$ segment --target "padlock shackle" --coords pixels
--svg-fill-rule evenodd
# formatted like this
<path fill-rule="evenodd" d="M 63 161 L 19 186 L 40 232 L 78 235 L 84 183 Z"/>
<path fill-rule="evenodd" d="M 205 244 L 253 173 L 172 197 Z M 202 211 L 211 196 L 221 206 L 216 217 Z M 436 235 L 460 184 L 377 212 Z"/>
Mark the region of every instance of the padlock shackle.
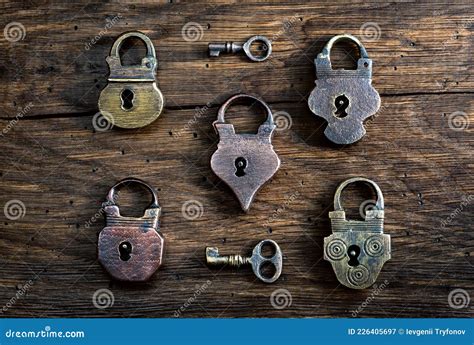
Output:
<path fill-rule="evenodd" d="M 109 191 L 107 197 L 107 202 L 108 206 L 114 206 L 117 204 L 115 203 L 116 197 L 116 191 L 119 186 L 126 185 L 133 183 L 135 184 L 139 184 L 143 186 L 151 193 L 153 198 L 152 202 L 148 207 L 148 209 L 153 208 L 159 208 L 158 199 L 156 192 L 151 186 L 142 180 L 141 180 L 137 178 L 133 178 L 129 177 L 122 180 L 116 183 Z"/>
<path fill-rule="evenodd" d="M 231 97 L 219 108 L 217 120 L 213 123 L 214 127 L 217 124 L 225 124 L 225 111 L 229 108 L 231 104 L 240 99 L 251 99 L 261 104 L 264 108 L 267 113 L 267 117 L 265 121 L 262 125 L 274 126 L 274 121 L 272 112 L 268 105 L 260 98 L 256 96 L 245 94 L 238 94 Z"/>
<path fill-rule="evenodd" d="M 369 185 L 375 190 L 377 195 L 377 199 L 375 207 L 379 210 L 384 210 L 384 200 L 382 192 L 379 186 L 373 181 L 366 178 L 359 177 L 355 177 L 347 180 L 341 183 L 338 187 L 335 193 L 334 198 L 334 211 L 343 211 L 343 208 L 341 204 L 341 195 L 343 190 L 350 184 L 357 182 L 363 182 Z"/>
<path fill-rule="evenodd" d="M 134 37 L 138 38 L 144 42 L 146 46 L 147 52 L 147 56 L 151 56 L 156 59 L 156 54 L 155 49 L 149 37 L 142 33 L 138 31 L 130 31 L 132 32 L 127 32 L 118 37 L 116 41 L 114 43 L 111 49 L 110 56 L 119 58 L 120 60 L 119 52 L 120 54 L 120 49 L 123 43 L 127 38 Z"/>
<path fill-rule="evenodd" d="M 357 45 L 359 50 L 360 58 L 369 59 L 368 54 L 365 48 L 361 42 L 355 37 L 351 35 L 347 34 L 340 34 L 342 35 L 337 35 L 331 38 L 323 49 L 321 53 L 320 52 L 321 57 L 327 58 L 330 62 L 331 56 L 330 58 L 331 51 L 336 42 L 344 40 L 353 42 Z"/>

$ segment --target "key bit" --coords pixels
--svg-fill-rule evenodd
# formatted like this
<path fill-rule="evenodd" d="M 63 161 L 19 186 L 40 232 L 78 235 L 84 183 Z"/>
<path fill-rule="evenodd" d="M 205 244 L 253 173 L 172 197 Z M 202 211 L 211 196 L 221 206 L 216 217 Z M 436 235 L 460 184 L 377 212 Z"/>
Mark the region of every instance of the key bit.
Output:
<path fill-rule="evenodd" d="M 272 46 L 270 40 L 264 36 L 257 35 L 250 38 L 243 44 L 234 43 L 229 41 L 224 43 L 211 43 L 208 45 L 209 55 L 212 57 L 218 57 L 222 53 L 237 53 L 242 51 L 246 54 L 248 58 L 254 61 L 260 62 L 266 60 L 270 55 L 272 51 Z M 263 56 L 257 56 L 253 54 L 250 49 L 251 45 L 255 42 L 262 42 L 265 48 L 265 52 Z"/>
<path fill-rule="evenodd" d="M 238 268 L 245 265 L 251 265 L 255 275 L 262 281 L 266 283 L 273 283 L 278 279 L 282 271 L 282 253 L 278 244 L 274 240 L 265 239 L 258 243 L 253 250 L 252 256 L 246 257 L 239 255 L 227 255 L 221 256 L 218 251 L 218 248 L 214 247 L 206 247 L 206 261 L 209 266 L 218 266 L 227 265 Z M 275 272 L 272 277 L 268 277 L 262 274 L 262 267 L 267 264 L 271 264 L 275 267 Z M 273 247 L 275 252 L 272 256 L 268 257 L 262 255 L 262 246 L 269 244 Z"/>

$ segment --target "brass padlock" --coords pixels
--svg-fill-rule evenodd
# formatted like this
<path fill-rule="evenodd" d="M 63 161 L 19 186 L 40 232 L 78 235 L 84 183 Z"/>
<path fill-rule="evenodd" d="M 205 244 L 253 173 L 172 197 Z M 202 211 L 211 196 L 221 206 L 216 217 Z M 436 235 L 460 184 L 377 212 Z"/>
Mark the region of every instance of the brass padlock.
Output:
<path fill-rule="evenodd" d="M 150 39 L 144 34 L 140 32 L 129 32 L 121 35 L 115 42 L 111 50 L 110 55 L 106 59 L 109 66 L 110 72 L 107 85 L 102 91 L 99 98 L 99 109 L 102 115 L 112 124 L 118 127 L 125 128 L 137 128 L 145 126 L 149 124 L 159 117 L 164 107 L 164 99 L 162 94 L 156 83 L 155 74 L 158 64 L 154 47 Z M 145 43 L 147 51 L 146 55 L 142 60 L 140 65 L 122 65 L 119 53 L 121 45 L 126 39 L 131 37 L 136 37 L 140 39 Z"/>
<path fill-rule="evenodd" d="M 359 40 L 353 36 L 345 34 L 333 37 L 315 59 L 316 73 L 317 78 L 316 85 L 308 99 L 309 107 L 313 113 L 325 119 L 328 123 L 324 133 L 328 139 L 337 144 L 351 144 L 361 139 L 367 133 L 362 122 L 377 112 L 381 104 L 380 96 L 371 84 L 372 80 L 372 61 L 368 57 L 367 51 Z M 339 40 L 348 40 L 354 42 L 358 47 L 360 54 L 357 64 L 357 69 L 353 70 L 337 69 L 332 69 L 330 57 L 332 46 Z"/>
<path fill-rule="evenodd" d="M 161 210 L 159 206 L 155 190 L 144 181 L 134 178 L 128 178 L 119 182 L 111 188 L 107 196 L 107 200 L 103 205 L 106 221 L 106 227 L 99 233 L 98 248 L 98 259 L 111 276 L 118 280 L 138 282 L 148 280 L 161 265 L 164 247 L 164 239 L 159 232 L 159 218 Z M 117 197 L 116 190 L 119 186 L 127 185 L 131 183 L 140 184 L 150 191 L 153 197 L 152 203 L 145 211 L 144 216 L 139 218 L 122 216 L 115 202 Z"/>
<path fill-rule="evenodd" d="M 332 228 L 332 235 L 324 238 L 324 259 L 330 262 L 340 283 L 350 288 L 357 289 L 363 289 L 372 285 L 376 280 L 385 262 L 391 258 L 391 236 L 383 233 L 384 211 L 384 201 L 382 193 L 378 185 L 369 179 L 357 177 L 346 180 L 337 188 L 334 198 L 334 211 L 329 212 Z M 358 181 L 367 183 L 375 189 L 377 196 L 376 204 L 372 210 L 366 210 L 365 221 L 347 220 L 340 199 L 342 191 L 347 185 Z"/>
<path fill-rule="evenodd" d="M 238 94 L 227 100 L 221 107 L 218 112 L 218 119 L 212 124 L 219 136 L 218 150 L 211 156 L 211 167 L 214 173 L 226 183 L 233 191 L 237 197 L 243 210 L 247 212 L 257 192 L 276 172 L 279 168 L 280 164 L 280 160 L 275 152 L 271 143 L 271 139 L 276 126 L 273 119 L 273 115 L 267 104 L 260 99 L 256 97 L 244 94 Z M 266 111 L 267 115 L 266 121 L 260 125 L 257 134 L 237 134 L 232 124 L 226 123 L 224 118 L 225 112 L 230 105 L 237 100 L 247 98 L 260 103 Z"/>

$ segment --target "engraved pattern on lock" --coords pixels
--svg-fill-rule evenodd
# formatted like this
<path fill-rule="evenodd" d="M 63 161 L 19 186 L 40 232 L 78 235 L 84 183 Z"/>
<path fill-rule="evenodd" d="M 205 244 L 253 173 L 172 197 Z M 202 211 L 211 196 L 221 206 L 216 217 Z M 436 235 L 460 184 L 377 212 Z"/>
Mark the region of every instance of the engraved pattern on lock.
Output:
<path fill-rule="evenodd" d="M 156 191 L 142 180 L 131 178 L 127 178 L 117 183 L 109 192 L 103 207 L 106 219 L 106 227 L 99 233 L 98 248 L 98 259 L 105 269 L 117 280 L 137 282 L 148 280 L 161 265 L 164 248 L 164 239 L 159 232 L 159 218 L 161 210 L 158 204 Z M 136 183 L 144 186 L 153 194 L 153 203 L 145 210 L 143 218 L 129 217 L 121 215 L 118 207 L 115 203 L 116 195 L 116 187 Z"/>
<path fill-rule="evenodd" d="M 368 58 L 367 51 L 359 40 L 353 36 L 345 34 L 333 37 L 315 59 L 316 73 L 316 86 L 309 97 L 308 102 L 309 107 L 314 114 L 323 118 L 328 122 L 324 133 L 328 139 L 337 144 L 351 144 L 361 139 L 366 133 L 363 123 L 367 118 L 375 114 L 381 106 L 381 100 L 379 94 L 371 84 L 372 80 L 372 60 Z M 360 54 L 356 70 L 332 69 L 330 57 L 332 46 L 339 40 L 348 40 L 354 42 L 358 47 Z M 344 108 L 344 115 L 337 114 L 340 106 Z"/>
<path fill-rule="evenodd" d="M 159 117 L 164 107 L 164 99 L 162 94 L 156 83 L 155 74 L 158 64 L 154 47 L 151 41 L 147 36 L 140 32 L 129 32 L 121 35 L 115 42 L 111 50 L 110 55 L 106 59 L 109 66 L 110 72 L 107 85 L 101 92 L 98 105 L 101 113 L 109 122 L 118 127 L 125 128 L 137 128 L 145 126 L 149 124 Z M 121 45 L 126 39 L 131 37 L 135 37 L 140 39 L 145 43 L 147 51 L 146 55 L 141 61 L 141 65 L 122 65 L 119 54 Z"/>
<path fill-rule="evenodd" d="M 257 192 L 276 172 L 279 168 L 280 164 L 280 160 L 273 148 L 271 141 L 272 136 L 276 127 L 273 120 L 273 114 L 267 104 L 260 99 L 251 95 L 239 94 L 232 97 L 225 102 L 219 110 L 218 114 L 218 118 L 213 124 L 216 131 L 219 136 L 219 141 L 217 151 L 212 155 L 211 162 L 211 167 L 214 173 L 226 183 L 233 191 L 238 199 L 243 210 L 247 212 Z M 236 100 L 245 98 L 253 100 L 261 104 L 267 113 L 267 117 L 265 122 L 259 126 L 257 134 L 236 134 L 233 124 L 225 123 L 224 117 L 226 109 Z M 242 163 L 241 170 L 237 165 Z"/>
<path fill-rule="evenodd" d="M 332 229 L 332 234 L 324 239 L 324 259 L 330 262 L 339 282 L 347 287 L 355 289 L 363 289 L 372 285 L 376 280 L 385 262 L 391 258 L 391 236 L 383 233 L 384 211 L 384 202 L 381 190 L 373 181 L 363 178 L 353 178 L 344 182 L 338 187 L 334 199 L 334 206 L 335 210 L 329 213 Z M 348 185 L 358 181 L 366 183 L 373 187 L 377 194 L 377 201 L 374 208 L 366 211 L 365 221 L 347 220 L 340 201 L 341 192 Z"/>

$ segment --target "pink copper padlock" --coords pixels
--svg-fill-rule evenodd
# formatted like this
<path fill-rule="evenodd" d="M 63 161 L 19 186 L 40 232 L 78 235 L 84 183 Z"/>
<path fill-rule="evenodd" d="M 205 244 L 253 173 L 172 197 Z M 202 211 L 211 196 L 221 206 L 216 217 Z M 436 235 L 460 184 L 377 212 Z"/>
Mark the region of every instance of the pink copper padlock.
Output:
<path fill-rule="evenodd" d="M 107 196 L 107 200 L 103 205 L 106 221 L 106 227 L 99 233 L 98 248 L 98 257 L 99 261 L 112 277 L 118 280 L 125 281 L 139 282 L 148 280 L 160 266 L 162 262 L 164 246 L 164 239 L 159 232 L 159 218 L 161 210 L 155 190 L 144 181 L 134 178 L 126 178 L 112 187 Z M 122 216 L 116 203 L 116 191 L 119 186 L 125 186 L 131 183 L 140 184 L 150 191 L 153 197 L 152 203 L 145 211 L 141 218 Z"/>

